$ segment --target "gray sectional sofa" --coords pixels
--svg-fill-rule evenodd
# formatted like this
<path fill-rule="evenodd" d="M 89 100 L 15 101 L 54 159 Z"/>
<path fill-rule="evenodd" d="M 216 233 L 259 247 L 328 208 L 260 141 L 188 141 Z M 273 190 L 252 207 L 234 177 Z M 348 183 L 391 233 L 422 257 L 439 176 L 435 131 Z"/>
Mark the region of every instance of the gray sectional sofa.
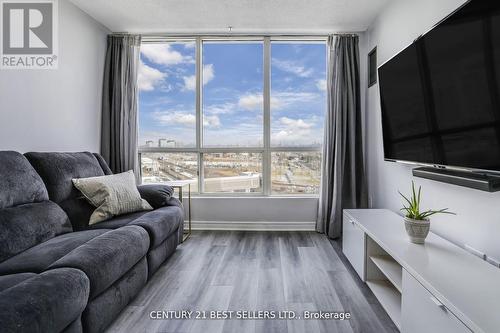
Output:
<path fill-rule="evenodd" d="M 177 199 L 169 197 L 170 188 L 160 185 L 139 186 L 139 193 L 156 209 L 119 216 L 104 222 L 88 226 L 89 217 L 94 209 L 73 186 L 71 179 L 106 175 L 112 173 L 101 156 L 87 152 L 77 153 L 28 153 L 24 155 L 10 151 L 2 151 L 0 155 L 0 326 L 3 332 L 102 332 L 137 294 L 163 262 L 171 255 L 182 240 L 184 215 L 182 205 Z"/>

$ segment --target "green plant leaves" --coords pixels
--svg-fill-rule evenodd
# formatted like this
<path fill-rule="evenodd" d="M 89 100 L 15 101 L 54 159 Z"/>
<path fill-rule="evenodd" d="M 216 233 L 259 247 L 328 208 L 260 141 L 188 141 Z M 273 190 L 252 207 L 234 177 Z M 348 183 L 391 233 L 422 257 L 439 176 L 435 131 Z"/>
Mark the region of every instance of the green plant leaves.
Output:
<path fill-rule="evenodd" d="M 414 180 L 412 181 L 412 187 L 411 191 L 412 191 L 410 198 L 409 198 L 404 195 L 399 191 L 398 192 L 404 200 L 408 205 L 403 205 L 403 209 L 402 207 L 400 211 L 404 211 L 406 217 L 416 220 L 424 220 L 433 215 L 438 214 L 451 214 L 456 215 L 455 213 L 451 212 L 446 208 L 438 210 L 427 210 L 422 212 L 420 211 L 421 193 L 421 185 L 416 192 Z"/>

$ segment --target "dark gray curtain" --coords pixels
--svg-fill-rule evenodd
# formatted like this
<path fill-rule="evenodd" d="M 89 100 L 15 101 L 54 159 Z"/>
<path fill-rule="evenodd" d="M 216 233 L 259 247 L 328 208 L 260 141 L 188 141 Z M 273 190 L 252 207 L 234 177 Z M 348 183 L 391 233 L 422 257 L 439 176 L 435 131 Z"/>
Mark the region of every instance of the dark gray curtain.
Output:
<path fill-rule="evenodd" d="M 342 233 L 342 210 L 350 208 L 367 208 L 367 192 L 364 171 L 361 122 L 359 64 L 358 37 L 351 35 L 333 36 L 329 38 L 329 64 L 327 84 L 328 100 L 328 107 L 325 119 L 325 126 L 322 165 L 322 178 L 317 222 L 316 227 L 317 231 L 326 234 L 331 238 L 339 238 Z"/>
<path fill-rule="evenodd" d="M 102 103 L 101 153 L 114 173 L 124 172 L 132 169 L 136 176 L 139 177 L 138 153 L 137 149 L 138 117 L 137 112 L 138 92 L 137 81 L 141 36 L 123 35 L 109 35 L 107 41 L 107 50 L 105 62 Z"/>

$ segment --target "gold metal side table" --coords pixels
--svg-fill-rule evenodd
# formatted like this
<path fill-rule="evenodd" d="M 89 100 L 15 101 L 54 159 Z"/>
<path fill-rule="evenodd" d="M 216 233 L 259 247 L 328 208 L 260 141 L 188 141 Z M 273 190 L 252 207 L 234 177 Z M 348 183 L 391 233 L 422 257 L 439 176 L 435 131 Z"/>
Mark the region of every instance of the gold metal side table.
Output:
<path fill-rule="evenodd" d="M 188 193 L 188 228 L 187 232 L 185 231 L 184 230 L 183 241 L 187 240 L 191 234 L 192 230 L 191 221 L 191 181 L 185 180 L 180 180 L 176 181 L 171 181 L 165 182 L 165 184 L 170 186 L 176 190 L 177 190 L 178 194 L 178 198 L 183 204 L 183 188 L 187 187 Z"/>

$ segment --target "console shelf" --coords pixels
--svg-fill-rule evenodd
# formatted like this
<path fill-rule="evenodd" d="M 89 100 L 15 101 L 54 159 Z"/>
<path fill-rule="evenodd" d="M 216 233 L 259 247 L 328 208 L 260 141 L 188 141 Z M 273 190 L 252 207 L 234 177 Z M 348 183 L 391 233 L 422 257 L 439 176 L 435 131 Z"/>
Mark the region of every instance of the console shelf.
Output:
<path fill-rule="evenodd" d="M 343 229 L 343 252 L 358 274 L 371 290 L 396 326 L 404 333 L 419 333 L 423 332 L 436 333 L 479 333 L 498 332 L 500 325 L 500 317 L 497 312 L 500 307 L 500 290 L 497 285 L 500 280 L 500 270 L 448 241 L 430 232 L 424 244 L 414 244 L 410 242 L 406 233 L 402 216 L 388 210 L 376 209 L 359 209 L 357 210 L 344 210 Z"/>
<path fill-rule="evenodd" d="M 387 255 L 374 255 L 370 257 L 371 261 L 375 264 L 400 293 L 402 292 L 402 267 L 391 257 Z"/>
<path fill-rule="evenodd" d="M 367 280 L 366 283 L 372 291 L 384 309 L 397 327 L 401 330 L 401 295 L 399 291 L 392 285 L 392 283 L 386 280 Z"/>

